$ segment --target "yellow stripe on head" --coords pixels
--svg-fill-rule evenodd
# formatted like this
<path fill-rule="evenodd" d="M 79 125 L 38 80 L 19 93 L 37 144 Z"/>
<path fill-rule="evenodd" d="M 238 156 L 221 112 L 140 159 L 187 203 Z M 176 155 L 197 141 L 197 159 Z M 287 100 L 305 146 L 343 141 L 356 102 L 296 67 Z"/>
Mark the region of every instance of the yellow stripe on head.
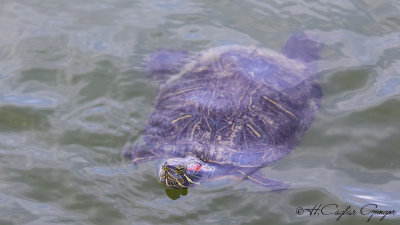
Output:
<path fill-rule="evenodd" d="M 177 180 L 179 179 L 174 179 L 177 183 L 178 185 L 182 187 L 187 187 L 185 186 L 181 183 Z"/>
<path fill-rule="evenodd" d="M 192 181 L 186 174 L 184 174 L 185 178 L 191 183 L 200 184 L 200 183 Z"/>

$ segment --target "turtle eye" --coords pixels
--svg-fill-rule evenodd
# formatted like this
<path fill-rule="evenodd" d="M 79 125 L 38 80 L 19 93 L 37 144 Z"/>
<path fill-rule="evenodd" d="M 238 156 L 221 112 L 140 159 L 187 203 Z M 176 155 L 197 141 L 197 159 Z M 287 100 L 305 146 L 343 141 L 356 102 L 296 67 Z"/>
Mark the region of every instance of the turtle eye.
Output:
<path fill-rule="evenodd" d="M 176 168 L 175 171 L 177 174 L 183 174 L 185 171 L 185 167 L 184 166 L 180 166 Z"/>

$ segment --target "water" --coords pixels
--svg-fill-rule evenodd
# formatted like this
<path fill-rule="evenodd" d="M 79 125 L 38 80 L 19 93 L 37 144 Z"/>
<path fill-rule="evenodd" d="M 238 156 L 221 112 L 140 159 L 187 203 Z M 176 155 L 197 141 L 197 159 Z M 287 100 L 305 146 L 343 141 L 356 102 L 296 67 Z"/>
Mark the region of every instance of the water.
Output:
<path fill-rule="evenodd" d="M 0 224 L 254 224 L 365 224 L 370 215 L 361 215 L 359 211 L 362 206 L 369 203 L 377 204 L 379 209 L 400 211 L 400 155 L 399 150 L 400 118 L 400 3 L 396 1 L 323 1 L 210 1 L 101 0 L 91 1 L 19 1 L 3 0 L 0 7 L 0 139 Z M 301 144 L 289 155 L 263 171 L 268 177 L 291 183 L 291 187 L 282 193 L 269 192 L 248 182 L 194 188 L 185 193 L 171 193 L 157 181 L 158 162 L 148 162 L 135 167 L 120 157 L 121 150 L 127 142 L 139 140 L 147 117 L 151 111 L 158 84 L 144 78 L 143 61 L 156 48 L 184 49 L 195 52 L 217 46 L 232 44 L 253 45 L 278 51 L 290 35 L 304 30 L 311 31 L 318 35 L 325 46 L 318 63 L 321 73 L 320 82 L 324 93 L 323 106 Z M 345 215 L 337 221 L 338 215 L 296 215 L 297 207 L 310 208 L 320 204 L 338 204 L 341 211 L 348 206 L 358 211 L 357 215 Z M 399 224 L 398 214 L 379 221 L 380 217 L 374 216 L 368 224 Z"/>

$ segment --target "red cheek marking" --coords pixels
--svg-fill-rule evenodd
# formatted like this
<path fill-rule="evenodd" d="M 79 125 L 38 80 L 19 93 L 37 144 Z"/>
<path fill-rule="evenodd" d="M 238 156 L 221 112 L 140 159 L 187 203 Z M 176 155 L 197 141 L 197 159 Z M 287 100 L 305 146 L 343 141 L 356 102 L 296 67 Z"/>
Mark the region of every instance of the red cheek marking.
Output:
<path fill-rule="evenodd" d="M 201 165 L 197 164 L 191 164 L 193 165 L 189 165 L 187 168 L 187 170 L 195 171 L 199 171 L 201 169 Z"/>

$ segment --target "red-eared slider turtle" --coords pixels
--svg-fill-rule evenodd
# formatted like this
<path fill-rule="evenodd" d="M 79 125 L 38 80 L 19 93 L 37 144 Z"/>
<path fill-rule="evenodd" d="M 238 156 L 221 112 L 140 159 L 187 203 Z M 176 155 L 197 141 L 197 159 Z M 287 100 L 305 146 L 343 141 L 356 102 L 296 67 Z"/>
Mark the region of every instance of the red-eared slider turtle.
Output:
<path fill-rule="evenodd" d="M 236 46 L 220 47 L 191 55 L 185 51 L 160 50 L 151 55 L 147 68 L 148 77 L 160 80 L 160 90 L 155 102 L 155 107 L 148 120 L 143 134 L 144 146 L 126 147 L 123 154 L 135 162 L 144 159 L 164 158 L 159 174 L 161 182 L 172 188 L 185 188 L 201 182 L 206 178 L 224 175 L 231 175 L 251 180 L 275 190 L 285 188 L 283 183 L 265 178 L 257 170 L 285 156 L 299 143 L 305 132 L 310 126 L 321 104 L 322 93 L 316 78 L 315 62 L 321 45 L 311 39 L 305 34 L 300 34 L 291 37 L 282 49 L 282 54 L 261 48 Z"/>

